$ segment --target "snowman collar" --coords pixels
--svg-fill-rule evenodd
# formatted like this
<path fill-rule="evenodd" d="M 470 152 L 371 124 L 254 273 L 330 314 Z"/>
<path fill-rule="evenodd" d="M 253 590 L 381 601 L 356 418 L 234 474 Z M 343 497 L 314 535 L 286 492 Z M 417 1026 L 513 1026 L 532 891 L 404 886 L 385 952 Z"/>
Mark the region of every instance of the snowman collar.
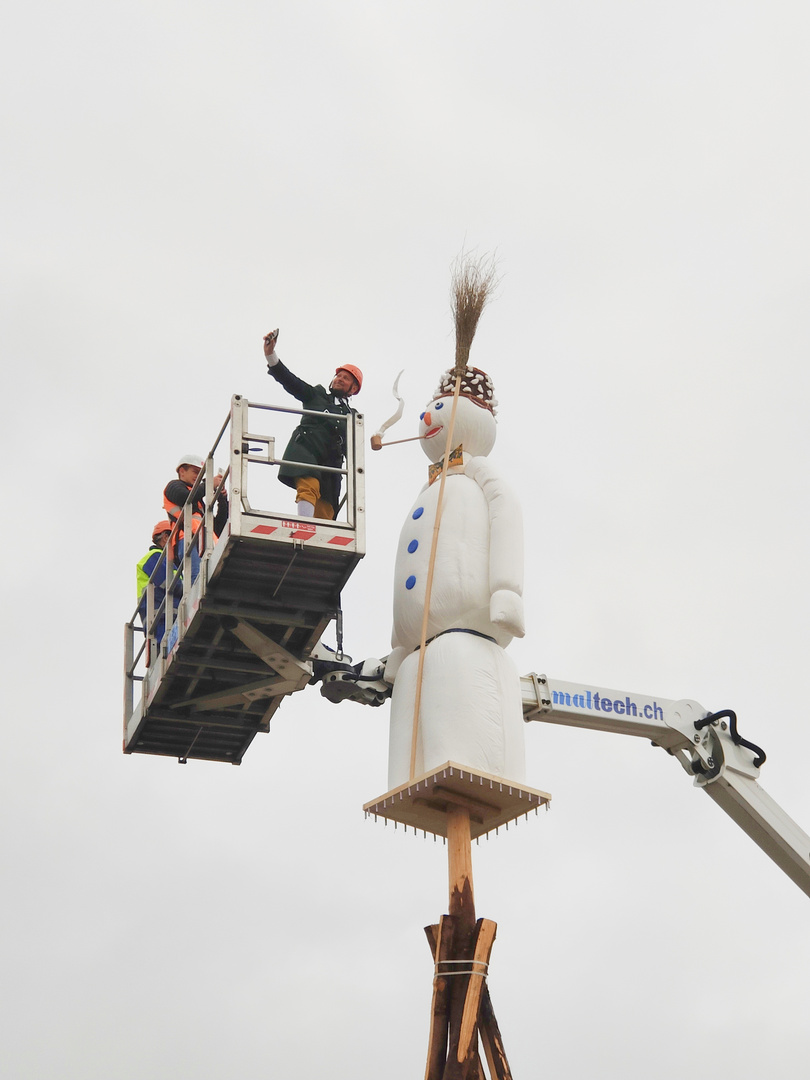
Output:
<path fill-rule="evenodd" d="M 463 466 L 463 448 L 461 443 L 455 449 L 451 451 L 448 461 L 448 472 L 452 469 L 458 467 Z M 444 457 L 439 461 L 428 466 L 428 482 L 429 486 L 433 484 L 436 479 L 438 479 L 442 472 L 444 464 Z"/>

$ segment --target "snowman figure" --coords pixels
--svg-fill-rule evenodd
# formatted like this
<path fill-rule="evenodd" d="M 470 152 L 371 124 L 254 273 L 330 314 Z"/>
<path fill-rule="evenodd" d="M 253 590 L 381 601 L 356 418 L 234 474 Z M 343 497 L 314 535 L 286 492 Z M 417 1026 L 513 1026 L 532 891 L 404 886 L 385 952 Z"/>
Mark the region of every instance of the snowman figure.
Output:
<path fill-rule="evenodd" d="M 464 369 L 453 427 L 452 446 L 444 488 L 428 616 L 414 776 L 450 761 L 521 783 L 525 772 L 524 731 L 519 674 L 504 650 L 513 637 L 523 637 L 523 533 L 520 503 L 487 458 L 496 439 L 495 402 L 490 377 L 476 368 Z M 430 460 L 429 479 L 409 511 L 399 538 L 395 564 L 392 651 L 386 661 L 385 680 L 393 686 L 389 746 L 389 790 L 410 780 L 412 736 L 423 618 L 432 542 L 441 486 L 440 480 L 456 376 L 447 371 L 420 419 L 421 445 Z"/>

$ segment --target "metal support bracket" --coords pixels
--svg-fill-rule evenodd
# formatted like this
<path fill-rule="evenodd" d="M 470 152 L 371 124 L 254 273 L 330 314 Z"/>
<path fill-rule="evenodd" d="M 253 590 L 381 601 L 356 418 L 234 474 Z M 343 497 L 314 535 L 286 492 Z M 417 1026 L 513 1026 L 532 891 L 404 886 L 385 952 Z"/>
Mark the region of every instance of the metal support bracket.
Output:
<path fill-rule="evenodd" d="M 297 688 L 304 687 L 312 675 L 312 667 L 310 663 L 300 660 L 279 644 L 244 620 L 225 617 L 222 625 L 242 642 L 245 646 L 277 674 L 287 680 L 300 684 Z"/>
<path fill-rule="evenodd" d="M 279 696 L 298 691 L 308 684 L 312 676 L 312 664 L 297 658 L 282 646 L 243 620 L 227 616 L 222 618 L 222 625 L 273 671 L 272 676 L 227 689 L 185 699 L 174 707 L 184 707 L 193 706 L 201 711 L 236 705 Z"/>
<path fill-rule="evenodd" d="M 263 699 L 282 696 L 300 690 L 309 679 L 299 682 L 278 676 L 272 676 L 266 679 L 258 680 L 238 686 L 188 699 L 170 708 L 187 708 L 191 706 L 200 711 L 219 709 L 235 705 L 246 704 Z"/>
<path fill-rule="evenodd" d="M 536 699 L 536 708 L 526 707 L 524 703 L 524 721 L 528 722 L 534 719 L 540 714 L 546 713 L 551 711 L 552 705 L 551 696 L 548 685 L 548 681 L 545 675 L 531 672 L 528 677 L 531 681 L 532 688 Z"/>

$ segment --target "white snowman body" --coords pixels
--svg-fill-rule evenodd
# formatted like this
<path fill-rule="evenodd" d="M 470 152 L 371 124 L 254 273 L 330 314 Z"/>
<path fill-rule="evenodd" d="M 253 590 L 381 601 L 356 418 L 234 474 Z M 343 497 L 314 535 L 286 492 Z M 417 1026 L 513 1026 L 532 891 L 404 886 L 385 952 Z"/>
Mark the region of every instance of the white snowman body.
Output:
<path fill-rule="evenodd" d="M 523 566 L 522 514 L 517 498 L 486 457 L 495 441 L 495 420 L 491 411 L 462 394 L 458 400 L 452 443 L 462 449 L 462 463 L 450 468 L 445 482 L 428 617 L 416 753 L 415 776 L 450 761 L 522 783 L 525 772 L 524 733 L 519 675 L 504 650 L 514 636 L 523 636 L 522 588 Z M 393 683 L 389 752 L 389 788 L 395 787 L 409 779 L 419 651 L 431 550 L 441 485 L 440 477 L 422 489 L 406 517 L 399 541 L 395 563 L 393 649 L 386 668 L 386 678 Z M 434 463 L 443 458 L 453 397 L 434 398 L 420 419 L 421 445 Z"/>

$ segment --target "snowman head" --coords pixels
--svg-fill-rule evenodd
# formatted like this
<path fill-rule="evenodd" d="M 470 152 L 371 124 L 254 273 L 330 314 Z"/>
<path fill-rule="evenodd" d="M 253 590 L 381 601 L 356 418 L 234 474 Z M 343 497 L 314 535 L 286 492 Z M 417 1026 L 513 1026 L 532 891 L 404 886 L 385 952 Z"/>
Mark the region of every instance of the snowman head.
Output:
<path fill-rule="evenodd" d="M 474 456 L 487 456 L 494 445 L 496 437 L 496 424 L 494 414 L 497 403 L 494 398 L 491 380 L 485 373 L 474 368 L 467 369 L 463 375 L 453 428 L 453 448 L 461 444 L 464 453 Z M 446 441 L 446 434 L 452 412 L 455 377 L 451 370 L 443 375 L 436 392 L 421 415 L 419 433 L 422 439 L 421 446 L 431 462 L 437 462 L 443 457 Z"/>

